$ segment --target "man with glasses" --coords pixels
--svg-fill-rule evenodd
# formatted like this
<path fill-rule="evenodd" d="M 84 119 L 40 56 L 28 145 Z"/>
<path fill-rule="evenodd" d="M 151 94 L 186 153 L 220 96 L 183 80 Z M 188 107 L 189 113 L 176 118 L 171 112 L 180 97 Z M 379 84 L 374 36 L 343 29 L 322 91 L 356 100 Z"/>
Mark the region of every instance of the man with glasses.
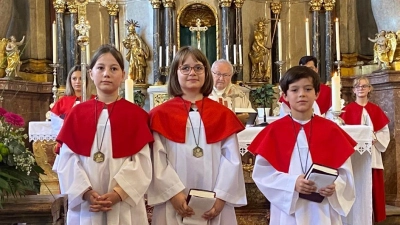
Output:
<path fill-rule="evenodd" d="M 330 117 L 328 110 L 331 108 L 332 102 L 331 104 L 332 99 L 331 88 L 325 84 L 321 83 L 320 86 L 320 91 L 317 99 L 314 103 L 313 108 L 315 114 L 319 115 L 323 115 L 326 117 Z M 308 67 L 318 73 L 317 63 L 317 59 L 313 56 L 303 56 L 299 61 L 299 65 Z M 282 117 L 290 113 L 290 107 L 289 103 L 284 100 L 282 96 L 279 100 L 280 103 L 281 101 L 280 112 L 280 116 Z"/>
<path fill-rule="evenodd" d="M 244 92 L 231 83 L 231 79 L 233 74 L 233 69 L 232 64 L 228 61 L 224 59 L 219 59 L 213 63 L 211 70 L 213 77 L 214 85 L 213 90 L 209 98 L 219 102 L 229 108 L 252 108 L 251 103 Z"/>

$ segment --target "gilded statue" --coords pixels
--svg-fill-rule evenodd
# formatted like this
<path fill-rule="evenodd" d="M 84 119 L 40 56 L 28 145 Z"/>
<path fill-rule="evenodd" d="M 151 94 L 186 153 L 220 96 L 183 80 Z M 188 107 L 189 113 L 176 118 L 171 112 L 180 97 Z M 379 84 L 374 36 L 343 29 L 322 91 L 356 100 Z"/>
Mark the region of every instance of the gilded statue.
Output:
<path fill-rule="evenodd" d="M 391 68 L 389 64 L 393 62 L 394 55 L 396 48 L 397 43 L 396 38 L 396 34 L 393 34 L 395 33 L 389 31 L 389 32 L 383 30 L 376 34 L 376 35 L 374 39 L 368 38 L 370 41 L 375 43 L 374 46 L 374 62 L 377 62 L 380 70 L 383 70 Z"/>
<path fill-rule="evenodd" d="M 16 36 L 11 36 L 9 41 L 6 46 L 7 61 L 6 74 L 7 77 L 16 76 L 19 70 L 21 64 L 20 59 L 20 50 L 17 48 L 22 45 L 25 39 L 25 36 L 23 36 L 22 40 L 18 42 L 17 41 L 15 37 Z"/>
<path fill-rule="evenodd" d="M 254 33 L 254 41 L 251 48 L 249 55 L 251 62 L 252 66 L 251 71 L 251 81 L 268 81 L 269 77 L 268 72 L 268 65 L 265 59 L 271 48 L 271 47 L 267 45 L 268 41 L 268 37 L 266 34 L 266 27 L 267 23 L 266 19 L 260 19 L 257 23 L 257 27 Z"/>
<path fill-rule="evenodd" d="M 8 41 L 9 40 L 5 38 L 1 38 L 3 39 L 0 39 L 0 78 L 4 77 L 6 74 L 5 70 L 7 66 L 7 59 L 6 48 Z"/>
<path fill-rule="evenodd" d="M 124 46 L 128 51 L 126 55 L 126 58 L 129 63 L 129 69 L 128 74 L 130 78 L 134 80 L 138 84 L 145 84 L 146 77 L 145 70 L 147 66 L 146 60 L 149 56 L 150 53 L 149 48 L 136 32 L 136 27 L 138 27 L 138 21 L 128 20 L 126 24 L 128 28 L 128 35 L 122 42 Z"/>

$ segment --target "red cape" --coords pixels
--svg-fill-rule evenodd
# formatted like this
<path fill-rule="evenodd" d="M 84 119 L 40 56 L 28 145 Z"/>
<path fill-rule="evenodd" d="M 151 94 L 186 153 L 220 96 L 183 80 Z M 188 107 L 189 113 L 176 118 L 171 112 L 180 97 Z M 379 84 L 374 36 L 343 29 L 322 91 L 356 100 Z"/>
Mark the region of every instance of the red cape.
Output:
<path fill-rule="evenodd" d="M 362 121 L 362 114 L 363 108 L 365 108 L 369 115 L 371 119 L 375 133 L 376 132 L 380 130 L 389 123 L 389 120 L 385 113 L 382 111 L 380 107 L 370 102 L 367 103 L 364 107 L 355 102 L 352 102 L 350 103 L 344 107 L 344 111 L 346 111 L 341 114 L 341 118 L 345 121 L 345 124 L 352 125 L 360 125 Z"/>
<path fill-rule="evenodd" d="M 188 118 L 188 110 L 191 106 L 191 102 L 184 100 L 180 97 L 176 97 L 156 107 L 150 111 L 150 125 L 151 129 L 159 133 L 170 140 L 179 143 L 185 143 L 186 139 L 186 126 Z M 237 133 L 243 130 L 244 126 L 232 111 L 226 107 L 204 96 L 203 100 L 196 101 L 196 105 L 201 116 L 205 129 L 207 144 L 218 142 L 226 138 L 235 133 Z"/>
<path fill-rule="evenodd" d="M 106 105 L 108 109 L 110 116 L 109 121 L 111 125 L 111 130 L 113 158 L 118 158 L 127 157 L 135 154 L 141 150 L 146 144 L 153 141 L 153 137 L 148 126 L 148 114 L 138 106 L 123 99 L 117 100 L 117 102 Z M 101 102 L 94 99 L 81 103 L 74 107 L 72 109 L 69 115 L 65 119 L 62 129 L 57 137 L 57 141 L 61 144 L 66 143 L 71 150 L 77 154 L 89 157 L 90 155 L 97 127 L 96 121 L 98 119 L 105 104 Z M 95 104 L 97 104 L 97 119 L 94 118 L 95 108 Z M 114 107 L 113 112 L 110 114 L 110 110 Z"/>
<path fill-rule="evenodd" d="M 81 101 L 81 97 L 76 97 L 75 95 L 73 96 L 64 96 L 57 100 L 54 106 L 52 107 L 51 112 L 58 116 L 62 116 L 63 114 L 63 119 L 69 113 L 76 101 Z M 96 95 L 91 95 L 91 99 L 93 99 L 95 96 Z"/>
<path fill-rule="evenodd" d="M 318 97 L 316 100 L 316 102 L 320 110 L 321 114 L 325 114 L 329 109 L 331 106 L 332 97 L 331 88 L 328 86 L 324 84 L 320 84 L 320 92 Z M 279 102 L 285 103 L 290 109 L 290 105 L 289 102 L 285 101 L 283 97 L 282 95 L 279 100 Z"/>
<path fill-rule="evenodd" d="M 333 168 L 338 168 L 355 152 L 354 147 L 357 143 L 344 131 L 334 123 L 319 116 L 314 116 L 311 122 L 309 122 L 303 126 L 307 137 L 311 156 L 313 162 Z M 277 170 L 283 172 L 288 173 L 293 150 L 294 149 L 298 134 L 302 125 L 294 121 L 296 133 L 294 131 L 292 118 L 288 115 L 274 122 L 269 125 L 260 132 L 247 149 L 254 154 L 259 154 L 263 157 Z M 311 125 L 312 123 L 312 130 L 311 137 L 309 137 L 310 133 Z M 281 133 L 285 130 L 285 134 Z"/>

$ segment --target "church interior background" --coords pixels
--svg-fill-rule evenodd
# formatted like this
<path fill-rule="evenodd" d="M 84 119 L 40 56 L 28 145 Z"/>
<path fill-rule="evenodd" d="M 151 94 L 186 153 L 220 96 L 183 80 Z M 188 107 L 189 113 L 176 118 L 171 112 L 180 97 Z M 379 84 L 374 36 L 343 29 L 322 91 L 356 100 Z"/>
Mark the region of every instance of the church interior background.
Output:
<path fill-rule="evenodd" d="M 68 70 L 74 65 L 89 62 L 92 55 L 101 44 L 113 44 L 125 55 L 128 50 L 124 46 L 124 40 L 129 36 L 129 20 L 141 40 L 141 45 L 147 46 L 149 54 L 145 55 L 144 80 L 136 80 L 134 90 L 145 94 L 145 111 L 167 100 L 165 84 L 168 80 L 169 65 L 179 47 L 189 45 L 199 48 L 204 52 L 211 63 L 219 58 L 226 58 L 233 64 L 235 72 L 233 82 L 253 89 L 266 83 L 277 84 L 281 75 L 289 68 L 296 65 L 301 57 L 308 54 L 317 57 L 321 80 L 329 84 L 332 73 L 340 71 L 342 86 L 342 98 L 347 102 L 354 101 L 351 90 L 353 77 L 362 74 L 369 77 L 375 90 L 371 100 L 382 108 L 390 119 L 391 142 L 384 155 L 386 199 L 388 205 L 400 206 L 400 138 L 398 131 L 400 127 L 400 76 L 400 44 L 396 49 L 390 70 L 380 70 L 374 61 L 374 43 L 367 38 L 375 38 L 378 31 L 392 31 L 400 42 L 400 1 L 396 0 L 390 5 L 389 1 L 373 0 L 222 0 L 26 0 L 0 0 L 0 77 L 0 107 L 19 114 L 28 122 L 45 121 L 49 105 L 63 94 Z M 268 203 L 251 180 L 252 162 L 247 160 L 252 157 L 245 154 L 243 158 L 249 206 L 237 209 L 239 224 L 260 224 L 268 219 Z M 56 181 L 56 176 L 52 174 L 50 165 L 54 159 L 51 137 L 35 141 L 31 147 L 38 157 L 37 161 L 43 164 L 49 183 Z M 5 45 L 13 35 L 17 42 L 24 42 L 19 46 L 21 64 L 15 74 L 7 74 Z M 266 51 L 260 53 L 255 43 L 260 36 Z M 130 65 L 125 60 L 125 72 Z M 335 27 L 336 17 L 340 33 Z M 48 194 L 46 190 L 41 188 L 42 194 Z M 52 31 L 56 28 L 55 37 Z"/>

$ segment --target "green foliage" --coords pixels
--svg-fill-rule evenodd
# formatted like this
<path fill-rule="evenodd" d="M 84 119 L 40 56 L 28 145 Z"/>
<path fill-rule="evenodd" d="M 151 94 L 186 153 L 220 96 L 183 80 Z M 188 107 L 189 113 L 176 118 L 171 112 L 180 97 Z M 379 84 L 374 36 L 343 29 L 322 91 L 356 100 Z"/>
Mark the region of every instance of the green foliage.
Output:
<path fill-rule="evenodd" d="M 140 91 L 142 90 L 137 90 L 139 91 L 135 91 L 134 94 L 134 100 L 135 104 L 140 105 L 138 106 L 143 107 L 145 104 L 145 94 Z"/>
<path fill-rule="evenodd" d="M 274 88 L 274 85 L 270 84 L 265 84 L 260 87 L 256 88 L 256 89 L 251 91 L 250 94 L 252 100 L 257 108 L 270 108 L 272 105 L 274 99 L 276 99 L 274 95 L 276 94 L 276 93 L 273 88 Z"/>

